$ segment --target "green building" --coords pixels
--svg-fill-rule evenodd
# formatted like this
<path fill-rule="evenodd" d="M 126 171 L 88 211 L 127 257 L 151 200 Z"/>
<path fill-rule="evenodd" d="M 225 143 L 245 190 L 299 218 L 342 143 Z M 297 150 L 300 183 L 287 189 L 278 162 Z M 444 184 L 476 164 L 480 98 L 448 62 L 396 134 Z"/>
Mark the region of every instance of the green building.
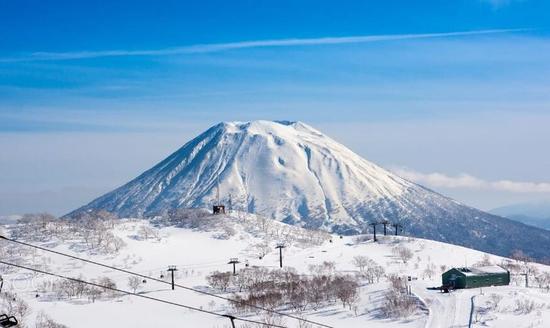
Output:
<path fill-rule="evenodd" d="M 445 286 L 457 289 L 472 288 L 505 285 L 509 285 L 510 281 L 510 272 L 499 266 L 484 266 L 486 267 L 468 268 L 454 268 L 442 274 L 442 284 Z"/>

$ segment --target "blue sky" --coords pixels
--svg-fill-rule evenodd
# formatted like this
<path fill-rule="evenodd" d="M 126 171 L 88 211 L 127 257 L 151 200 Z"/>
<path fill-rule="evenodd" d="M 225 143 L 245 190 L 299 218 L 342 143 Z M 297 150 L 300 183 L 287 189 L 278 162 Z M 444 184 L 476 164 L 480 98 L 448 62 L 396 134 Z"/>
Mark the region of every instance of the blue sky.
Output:
<path fill-rule="evenodd" d="M 370 160 L 471 205 L 487 209 L 512 203 L 550 198 L 550 154 L 544 150 L 550 142 L 550 30 L 549 2 L 532 0 L 459 0 L 455 1 L 348 1 L 330 2 L 308 1 L 158 1 L 154 2 L 120 1 L 105 3 L 66 1 L 0 1 L 0 215 L 47 209 L 59 215 L 127 181 L 167 155 L 196 134 L 219 121 L 265 119 L 303 120 L 327 133 Z"/>

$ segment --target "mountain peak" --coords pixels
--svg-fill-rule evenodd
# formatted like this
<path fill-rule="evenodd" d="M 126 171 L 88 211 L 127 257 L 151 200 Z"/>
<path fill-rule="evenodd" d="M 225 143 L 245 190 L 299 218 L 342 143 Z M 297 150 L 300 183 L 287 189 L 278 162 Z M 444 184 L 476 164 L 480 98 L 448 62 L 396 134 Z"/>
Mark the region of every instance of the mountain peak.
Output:
<path fill-rule="evenodd" d="M 232 210 L 254 213 L 277 220 L 313 229 L 321 229 L 347 234 L 363 231 L 368 223 L 386 220 L 404 225 L 408 234 L 463 245 L 507 255 L 513 250 L 538 240 L 539 247 L 523 248 L 524 252 L 535 257 L 544 253 L 542 245 L 550 246 L 550 233 L 523 225 L 468 207 L 406 180 L 362 158 L 347 148 L 306 124 L 292 121 L 221 122 L 189 142 L 155 166 L 123 186 L 95 200 L 78 210 L 103 209 L 124 217 L 139 217 L 153 215 L 174 208 L 209 208 L 217 202 L 217 190 L 220 194 L 220 201 Z"/>
<path fill-rule="evenodd" d="M 238 121 L 222 122 L 213 127 L 214 130 L 221 130 L 227 133 L 241 133 L 260 134 L 284 135 L 289 133 L 304 132 L 309 132 L 321 135 L 323 134 L 321 133 L 305 123 L 298 121 L 291 121 L 283 120 L 279 121 L 258 120 L 254 121 L 250 121 L 246 122 Z"/>

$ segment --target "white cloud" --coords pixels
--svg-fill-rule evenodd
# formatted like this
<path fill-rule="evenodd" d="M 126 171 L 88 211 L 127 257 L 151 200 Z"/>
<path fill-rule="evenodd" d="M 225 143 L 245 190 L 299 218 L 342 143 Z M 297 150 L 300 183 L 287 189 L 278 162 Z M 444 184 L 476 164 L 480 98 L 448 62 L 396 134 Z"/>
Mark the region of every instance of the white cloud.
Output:
<path fill-rule="evenodd" d="M 462 174 L 455 176 L 451 176 L 440 173 L 423 173 L 406 168 L 395 168 L 391 171 L 406 179 L 429 187 L 440 188 L 453 188 L 502 191 L 518 193 L 550 193 L 550 183 L 546 182 L 525 182 L 505 180 L 491 181 L 486 180 L 467 174 Z"/>
<path fill-rule="evenodd" d="M 219 52 L 235 49 L 272 47 L 280 47 L 303 46 L 341 44 L 366 43 L 385 41 L 421 39 L 465 36 L 529 31 L 526 29 L 495 29 L 493 30 L 484 30 L 441 33 L 407 34 L 381 35 L 334 37 L 295 39 L 261 40 L 235 42 L 231 43 L 201 44 L 172 48 L 153 50 L 116 50 L 94 51 L 58 52 L 37 52 L 24 55 L 18 57 L 4 58 L 0 58 L 0 62 L 40 61 L 82 59 L 88 58 L 111 57 L 134 56 L 161 56 Z"/>

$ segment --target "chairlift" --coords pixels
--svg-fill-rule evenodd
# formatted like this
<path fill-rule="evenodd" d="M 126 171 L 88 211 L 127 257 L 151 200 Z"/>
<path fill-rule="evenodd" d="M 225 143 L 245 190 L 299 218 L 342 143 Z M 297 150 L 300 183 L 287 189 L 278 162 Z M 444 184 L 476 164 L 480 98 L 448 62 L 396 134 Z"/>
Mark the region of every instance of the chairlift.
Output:
<path fill-rule="evenodd" d="M 144 284 L 148 283 L 146 282 L 148 281 L 144 279 L 142 282 Z"/>
<path fill-rule="evenodd" d="M 11 327 L 18 325 L 18 323 L 17 319 L 13 316 L 8 317 L 6 314 L 2 314 L 1 316 L 0 314 L 0 327 L 4 328 Z"/>

